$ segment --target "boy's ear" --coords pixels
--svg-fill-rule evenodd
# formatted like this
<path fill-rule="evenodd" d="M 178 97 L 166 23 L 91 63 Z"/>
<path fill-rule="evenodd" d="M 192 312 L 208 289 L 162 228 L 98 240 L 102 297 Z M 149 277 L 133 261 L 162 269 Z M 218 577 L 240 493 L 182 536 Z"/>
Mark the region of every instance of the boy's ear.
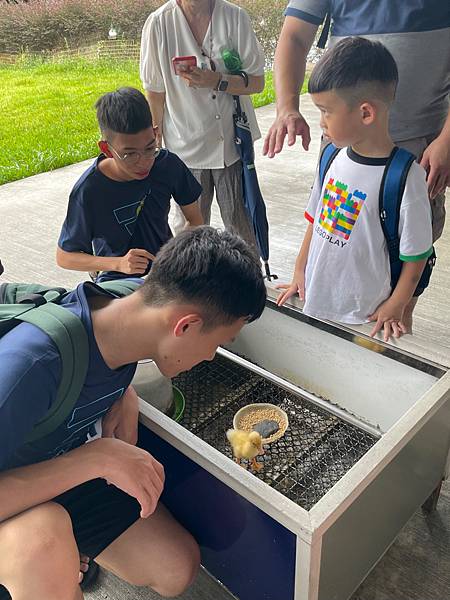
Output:
<path fill-rule="evenodd" d="M 180 337 L 186 334 L 190 331 L 194 329 L 199 331 L 203 325 L 203 319 L 197 314 L 190 314 L 186 315 L 179 319 L 175 325 L 173 332 L 176 337 Z"/>
<path fill-rule="evenodd" d="M 364 102 L 360 107 L 360 111 L 362 120 L 365 125 L 369 125 L 373 123 L 375 119 L 376 115 L 376 109 L 374 105 L 368 102 Z"/>
<path fill-rule="evenodd" d="M 98 146 L 100 150 L 103 154 L 109 158 L 113 157 L 112 156 L 112 154 L 109 149 L 108 144 L 105 140 L 101 140 L 98 142 Z"/>

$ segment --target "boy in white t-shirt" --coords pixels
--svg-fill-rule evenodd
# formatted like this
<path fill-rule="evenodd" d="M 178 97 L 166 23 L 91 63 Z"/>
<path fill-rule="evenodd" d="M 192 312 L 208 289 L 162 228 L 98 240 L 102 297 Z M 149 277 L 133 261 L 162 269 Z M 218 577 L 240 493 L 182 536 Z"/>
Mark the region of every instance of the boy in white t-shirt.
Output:
<path fill-rule="evenodd" d="M 277 301 L 279 305 L 297 293 L 304 302 L 304 313 L 311 316 L 351 324 L 377 321 L 370 335 L 383 330 L 384 341 L 412 330 L 412 311 L 416 301 L 413 297 L 428 257 L 432 254 L 431 214 L 424 169 L 415 162 L 410 167 L 404 189 L 400 210 L 399 224 L 400 258 L 403 262 L 400 276 L 395 289 L 391 289 L 391 277 L 388 251 L 380 220 L 379 196 L 386 165 L 396 149 L 388 133 L 389 108 L 394 98 L 398 77 L 397 67 L 391 54 L 381 43 L 355 37 L 344 39 L 327 52 L 315 67 L 309 81 L 309 91 L 314 102 L 321 112 L 320 124 L 326 140 L 341 149 L 332 162 L 321 185 L 318 171 L 305 214 L 309 224 L 296 262 L 292 283 L 278 287 L 284 289 Z"/>

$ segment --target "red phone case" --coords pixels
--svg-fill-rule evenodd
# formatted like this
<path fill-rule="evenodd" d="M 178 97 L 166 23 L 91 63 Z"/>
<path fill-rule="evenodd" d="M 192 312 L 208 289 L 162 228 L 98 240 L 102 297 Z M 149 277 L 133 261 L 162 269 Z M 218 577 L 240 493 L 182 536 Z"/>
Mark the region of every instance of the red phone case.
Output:
<path fill-rule="evenodd" d="M 196 56 L 179 56 L 181 57 L 176 57 L 172 58 L 172 62 L 175 74 L 178 75 L 180 74 L 179 66 L 182 65 L 188 67 L 190 66 L 195 67 L 197 64 L 197 60 Z"/>

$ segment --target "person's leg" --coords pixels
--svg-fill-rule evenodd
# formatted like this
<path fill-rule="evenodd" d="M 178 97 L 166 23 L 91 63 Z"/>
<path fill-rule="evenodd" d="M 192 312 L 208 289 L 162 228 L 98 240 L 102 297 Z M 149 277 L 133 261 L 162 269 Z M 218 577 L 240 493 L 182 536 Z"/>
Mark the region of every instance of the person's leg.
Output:
<path fill-rule="evenodd" d="M 211 207 L 214 196 L 214 184 L 211 169 L 190 169 L 191 173 L 195 177 L 202 187 L 202 192 L 199 198 L 199 204 L 205 225 L 210 225 Z"/>
<path fill-rule="evenodd" d="M 247 242 L 255 251 L 258 254 L 255 236 L 246 210 L 244 205 L 242 175 L 242 164 L 240 160 L 235 163 L 223 169 L 215 169 L 212 171 L 213 175 L 217 201 L 219 206 L 221 215 L 225 228 L 237 234 Z"/>
<path fill-rule="evenodd" d="M 57 504 L 49 502 L 28 510 L 0 524 L 0 581 L 9 591 L 14 600 L 30 600 L 30 598 L 41 598 L 47 600 L 82 600 L 83 596 L 78 584 L 80 561 L 78 549 L 73 535 L 71 519 L 67 512 Z"/>
<path fill-rule="evenodd" d="M 186 222 L 184 215 L 179 205 L 172 199 L 171 202 L 171 206 L 173 210 L 173 215 L 172 228 L 175 235 L 179 233 L 184 229 Z"/>
<path fill-rule="evenodd" d="M 146 519 L 140 519 L 132 525 L 103 551 L 95 559 L 100 565 L 133 585 L 150 587 L 162 596 L 169 597 L 177 596 L 190 586 L 196 576 L 200 563 L 200 554 L 198 546 L 193 537 L 176 521 L 165 507 L 160 502 L 154 514 Z"/>

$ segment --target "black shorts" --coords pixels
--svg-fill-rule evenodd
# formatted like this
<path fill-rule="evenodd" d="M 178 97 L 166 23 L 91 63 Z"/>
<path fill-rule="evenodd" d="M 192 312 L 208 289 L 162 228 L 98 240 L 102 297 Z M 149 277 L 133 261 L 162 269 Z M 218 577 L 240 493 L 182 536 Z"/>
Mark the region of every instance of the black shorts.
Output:
<path fill-rule="evenodd" d="M 141 507 L 135 499 L 113 485 L 108 485 L 104 479 L 94 479 L 78 486 L 56 497 L 52 500 L 64 507 L 71 517 L 74 534 L 79 551 L 92 559 L 97 556 L 135 522 L 139 519 Z"/>

